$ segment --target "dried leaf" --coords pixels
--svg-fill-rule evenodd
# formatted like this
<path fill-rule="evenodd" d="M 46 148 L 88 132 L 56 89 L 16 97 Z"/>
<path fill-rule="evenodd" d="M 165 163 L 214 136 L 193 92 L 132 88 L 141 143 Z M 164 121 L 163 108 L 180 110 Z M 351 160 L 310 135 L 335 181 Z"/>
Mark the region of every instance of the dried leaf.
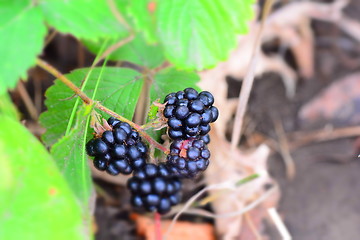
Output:
<path fill-rule="evenodd" d="M 261 145 L 253 151 L 248 153 L 243 152 L 237 149 L 233 151 L 230 150 L 230 144 L 227 140 L 223 139 L 216 134 L 211 134 L 211 140 L 210 147 L 212 154 L 212 162 L 206 173 L 206 182 L 210 185 L 226 181 L 237 181 L 257 172 L 261 176 L 239 187 L 235 191 L 222 195 L 212 202 L 213 210 L 219 215 L 228 213 L 238 211 L 258 198 L 265 193 L 265 185 L 269 184 L 275 184 L 267 172 L 267 159 L 270 152 L 269 146 Z M 243 216 L 239 216 L 227 218 L 220 218 L 216 219 L 216 225 L 217 233 L 224 239 L 233 239 L 239 236 L 242 228 Z M 275 206 L 279 197 L 278 190 L 272 197 L 267 199 L 262 203 L 268 206 Z"/>
<path fill-rule="evenodd" d="M 313 57 L 314 53 L 313 46 L 313 34 L 309 24 L 311 19 L 316 19 L 333 22 L 339 22 L 341 27 L 355 37 L 359 35 L 356 30 L 359 24 L 351 20 L 351 30 L 345 23 L 350 22 L 348 18 L 343 17 L 342 10 L 347 4 L 347 0 L 339 0 L 330 4 L 326 3 L 306 2 L 295 2 L 288 4 L 272 13 L 266 22 L 263 35 L 263 42 L 273 39 L 279 39 L 282 46 L 289 47 L 293 53 L 301 75 L 306 78 L 311 78 L 313 74 Z M 238 48 L 233 51 L 227 61 L 219 64 L 214 68 L 200 73 L 203 79 L 204 87 L 208 90 L 207 83 L 213 79 L 218 85 L 221 80 L 227 76 L 231 76 L 237 79 L 243 79 L 247 71 L 255 39 L 259 30 L 259 23 L 253 22 L 247 35 L 239 37 Z M 295 71 L 287 64 L 281 55 L 270 56 L 260 53 L 255 72 L 256 76 L 260 76 L 266 72 L 275 72 L 280 74 L 286 89 L 286 93 L 288 97 L 293 97 L 295 93 L 297 78 Z"/>
<path fill-rule="evenodd" d="M 299 112 L 299 119 L 305 124 L 309 124 L 324 120 L 333 122 L 336 125 L 351 125 L 360 123 L 360 72 L 358 72 L 339 79 L 325 89 L 316 97 L 301 108 Z"/>
<path fill-rule="evenodd" d="M 171 240 L 215 240 L 215 235 L 213 225 L 206 223 L 202 223 L 184 222 L 178 221 L 174 226 L 172 230 L 171 235 L 168 239 Z M 135 214 L 132 214 L 131 217 L 136 223 L 137 233 L 140 236 L 144 237 L 148 240 L 155 240 L 155 225 L 153 219 L 143 216 Z M 161 231 L 163 235 L 164 235 L 168 228 L 171 223 L 171 220 L 162 220 L 161 223 Z"/>

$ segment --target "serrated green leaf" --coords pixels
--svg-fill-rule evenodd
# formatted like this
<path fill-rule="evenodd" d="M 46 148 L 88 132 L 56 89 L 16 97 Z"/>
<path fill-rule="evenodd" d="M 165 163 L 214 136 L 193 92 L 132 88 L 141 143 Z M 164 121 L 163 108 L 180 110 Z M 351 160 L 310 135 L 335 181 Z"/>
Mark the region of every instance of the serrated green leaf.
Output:
<path fill-rule="evenodd" d="M 222 4 L 224 9 L 226 9 L 227 12 L 233 25 L 236 32 L 240 34 L 247 34 L 249 25 L 248 27 L 247 21 L 253 18 L 254 14 L 253 4 L 255 3 L 255 0 L 232 0 L 230 1 L 220 1 L 220 4 Z"/>
<path fill-rule="evenodd" d="M 76 0 L 67 1 L 61 0 L 41 0 L 39 4 L 43 11 L 47 22 L 58 30 L 63 33 L 69 33 L 81 39 L 86 39 L 96 41 L 102 38 L 107 38 L 114 39 L 123 38 L 129 34 L 125 26 L 118 21 L 115 17 L 106 1 Z"/>
<path fill-rule="evenodd" d="M 142 34 L 138 34 L 133 40 L 126 44 L 121 47 L 108 56 L 108 59 L 116 61 L 120 61 L 124 60 L 132 62 L 149 68 L 153 68 L 158 66 L 165 61 L 162 48 L 158 45 L 148 45 L 144 40 Z M 84 43 L 92 53 L 98 54 L 102 45 L 101 41 L 97 42 L 99 43 L 88 41 L 84 41 Z M 106 49 L 117 41 L 115 41 L 110 43 L 110 42 L 106 45 Z"/>
<path fill-rule="evenodd" d="M 156 99 L 160 98 L 160 102 L 162 102 L 167 94 L 183 90 L 186 88 L 191 87 L 197 90 L 200 90 L 198 86 L 196 85 L 200 80 L 199 76 L 195 73 L 176 70 L 175 68 L 166 68 L 161 71 L 155 75 L 153 84 L 151 87 L 150 96 L 151 102 L 155 101 Z"/>
<path fill-rule="evenodd" d="M 76 202 L 75 197 L 60 174 L 51 157 L 40 142 L 20 124 L 16 121 L 8 117 L 1 116 L 0 135 L 0 157 L 1 161 L 0 176 L 0 233 L 1 239 L 57 239 L 61 240 L 66 239 L 89 239 L 90 237 L 84 232 L 82 222 L 80 209 Z"/>
<path fill-rule="evenodd" d="M 92 190 L 92 185 L 90 169 L 89 168 L 85 148 L 90 118 L 90 112 L 91 106 L 81 106 L 78 112 L 75 125 L 71 130 L 69 134 L 63 137 L 55 144 L 51 147 L 51 153 L 63 175 L 81 204 L 83 212 L 83 220 L 87 227 L 87 229 L 90 229 L 91 221 L 90 206 L 90 202 L 89 202 Z"/>
<path fill-rule="evenodd" d="M 230 0 L 225 1 L 219 0 L 207 1 L 209 0 L 200 0 L 196 1 L 190 0 L 169 0 L 159 2 L 157 13 L 158 29 L 160 40 L 164 47 L 165 53 L 167 57 L 175 66 L 180 68 L 201 70 L 213 66 L 220 61 L 226 60 L 230 52 L 236 45 L 236 37 L 238 33 L 245 32 L 244 23 L 248 20 L 249 14 L 244 15 L 240 15 L 242 11 L 249 9 L 250 1 Z"/>
<path fill-rule="evenodd" d="M 0 66 L 0 94 L 4 93 L 6 89 L 15 87 L 20 77 L 26 77 L 26 72 L 35 62 L 36 56 L 41 52 L 44 38 L 46 33 L 46 29 L 43 23 L 43 17 L 41 12 L 37 7 L 32 7 L 30 1 L 21 0 L 17 1 L 0 1 Z"/>
<path fill-rule="evenodd" d="M 132 119 L 143 82 L 142 77 L 139 73 L 130 69 L 111 67 L 105 67 L 102 71 L 102 67 L 95 67 L 92 72 L 85 87 L 84 92 L 89 96 L 93 96 L 95 85 L 100 74 L 102 74 L 100 80 L 98 89 L 94 100 L 97 100 L 107 107 L 128 119 Z M 47 90 L 45 104 L 49 110 L 40 115 L 40 123 L 47 129 L 46 133 L 41 137 L 47 146 L 51 146 L 61 138 L 64 134 L 74 105 L 76 100 L 75 97 L 69 98 L 75 95 L 68 87 L 58 80 L 56 80 L 54 85 Z M 80 86 L 82 81 L 90 69 L 86 68 L 78 69 L 65 76 L 72 81 L 75 85 Z"/>
<path fill-rule="evenodd" d="M 144 36 L 147 43 L 151 44 L 155 44 L 157 41 L 156 30 L 156 26 L 155 15 L 153 11 L 156 9 L 149 9 L 153 7 L 156 8 L 157 2 L 156 0 L 137 0 L 135 1 L 130 1 L 130 3 L 128 7 L 128 12 L 131 17 L 132 17 L 136 30 L 144 33 Z"/>

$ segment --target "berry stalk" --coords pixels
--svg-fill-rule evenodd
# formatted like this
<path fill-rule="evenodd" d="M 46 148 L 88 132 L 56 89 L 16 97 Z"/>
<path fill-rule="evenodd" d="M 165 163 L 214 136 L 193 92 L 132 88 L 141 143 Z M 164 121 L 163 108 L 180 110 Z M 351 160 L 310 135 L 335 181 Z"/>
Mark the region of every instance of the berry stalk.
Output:
<path fill-rule="evenodd" d="M 81 98 L 84 103 L 88 105 L 93 105 L 94 103 L 95 108 L 107 113 L 112 116 L 122 121 L 128 123 L 132 127 L 138 131 L 142 137 L 146 139 L 150 144 L 167 154 L 169 153 L 169 150 L 153 139 L 149 136 L 141 126 L 123 117 L 104 106 L 98 102 L 96 102 L 90 98 L 83 92 L 74 84 L 59 71 L 47 62 L 39 58 L 36 60 L 36 64 L 46 71 L 48 72 L 64 83 L 68 87 L 77 95 Z"/>

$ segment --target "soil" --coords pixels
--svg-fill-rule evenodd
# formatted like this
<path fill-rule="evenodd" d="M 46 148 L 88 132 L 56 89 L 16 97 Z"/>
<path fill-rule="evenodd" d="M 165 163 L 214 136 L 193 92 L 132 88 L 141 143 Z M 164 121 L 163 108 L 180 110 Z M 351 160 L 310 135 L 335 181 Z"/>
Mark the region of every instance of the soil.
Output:
<path fill-rule="evenodd" d="M 360 163 L 357 157 L 360 149 L 355 149 L 354 140 L 349 138 L 313 144 L 296 149 L 291 153 L 296 166 L 296 177 L 291 180 L 287 179 L 283 160 L 279 154 L 273 154 L 269 161 L 269 171 L 278 182 L 281 188 L 282 195 L 279 206 L 279 211 L 294 240 L 337 240 L 358 239 L 360 235 L 359 225 L 360 221 Z M 285 89 L 279 76 L 275 73 L 267 73 L 256 79 L 249 104 L 248 116 L 256 127 L 255 131 L 261 133 L 270 138 L 277 139 L 273 119 L 281 120 L 286 132 L 312 130 L 319 129 L 332 121 L 322 122 L 311 125 L 304 124 L 298 120 L 297 114 L 301 106 L 314 97 L 332 82 L 339 78 L 360 70 L 359 64 L 350 64 L 342 59 L 355 59 L 360 57 L 360 48 L 358 43 L 342 32 L 333 24 L 313 20 L 312 24 L 316 38 L 315 55 L 316 72 L 313 79 L 299 79 L 296 95 L 293 99 L 288 99 L 285 95 Z M 96 240 L 118 239 L 141 239 L 136 237 L 134 224 L 129 218 L 128 192 L 123 187 L 97 180 L 96 184 L 107 194 L 98 197 L 95 214 L 97 226 Z M 79 67 L 90 66 L 94 58 L 91 54 L 72 37 L 57 34 L 53 41 L 47 47 L 42 57 L 64 73 Z M 31 79 L 25 84 L 31 96 L 37 95 L 34 89 L 40 86 L 41 92 L 52 84 L 53 78 L 49 76 L 47 81 L 37 81 L 45 74 L 37 69 L 30 73 Z M 360 1 L 353 1 L 345 11 L 349 16 L 360 20 Z M 23 118 L 31 122 L 30 118 L 16 91 L 12 95 L 14 101 L 19 107 L 23 114 Z M 236 96 L 242 84 L 229 77 L 230 88 L 229 97 Z M 279 235 L 273 228 L 269 228 L 270 239 L 281 239 Z M 289 62 L 293 62 L 290 53 L 288 57 Z M 191 194 L 190 187 L 187 194 Z M 41 110 L 46 110 L 42 105 Z M 190 220 L 194 217 L 186 217 Z"/>

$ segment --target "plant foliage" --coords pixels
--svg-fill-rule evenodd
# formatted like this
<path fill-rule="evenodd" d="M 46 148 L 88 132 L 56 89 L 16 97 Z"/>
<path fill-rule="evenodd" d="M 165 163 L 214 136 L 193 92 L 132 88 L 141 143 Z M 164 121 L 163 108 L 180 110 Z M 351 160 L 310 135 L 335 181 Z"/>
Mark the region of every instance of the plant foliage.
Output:
<path fill-rule="evenodd" d="M 50 149 L 50 155 L 38 140 L 17 121 L 18 115 L 8 96 L 6 91 L 15 87 L 20 78 L 27 79 L 27 72 L 36 62 L 36 58 L 44 51 L 47 33 L 68 34 L 80 41 L 92 52 L 98 56 L 110 51 L 106 60 L 116 61 L 118 68 L 108 66 L 76 69 L 64 75 L 89 97 L 131 121 L 139 101 L 146 107 L 158 99 L 163 100 L 167 93 L 177 91 L 189 87 L 197 88 L 196 83 L 200 80 L 195 71 L 209 68 L 226 59 L 236 44 L 237 35 L 247 32 L 247 21 L 252 17 L 251 0 L 206 1 L 176 0 L 157 1 L 153 0 L 116 0 L 100 1 L 78 0 L 67 1 L 61 0 L 20 0 L 14 1 L 0 0 L 0 117 L 2 121 L 0 127 L 0 157 L 2 165 L 0 170 L 0 235 L 5 239 L 20 239 L 30 233 L 36 234 L 33 239 L 90 239 L 90 201 L 93 190 L 90 173 L 85 152 L 85 143 L 91 136 L 90 120 L 94 111 L 94 106 L 84 105 L 78 97 L 58 79 L 46 92 L 46 106 L 48 110 L 40 115 L 40 123 L 46 128 L 46 132 L 42 137 L 43 144 Z M 149 134 L 159 141 L 161 136 L 155 134 L 150 130 Z M 98 111 L 105 119 L 110 116 Z M 22 232 L 15 230 L 21 225 Z M 151 114 L 152 118 L 156 115 L 153 110 Z"/>

